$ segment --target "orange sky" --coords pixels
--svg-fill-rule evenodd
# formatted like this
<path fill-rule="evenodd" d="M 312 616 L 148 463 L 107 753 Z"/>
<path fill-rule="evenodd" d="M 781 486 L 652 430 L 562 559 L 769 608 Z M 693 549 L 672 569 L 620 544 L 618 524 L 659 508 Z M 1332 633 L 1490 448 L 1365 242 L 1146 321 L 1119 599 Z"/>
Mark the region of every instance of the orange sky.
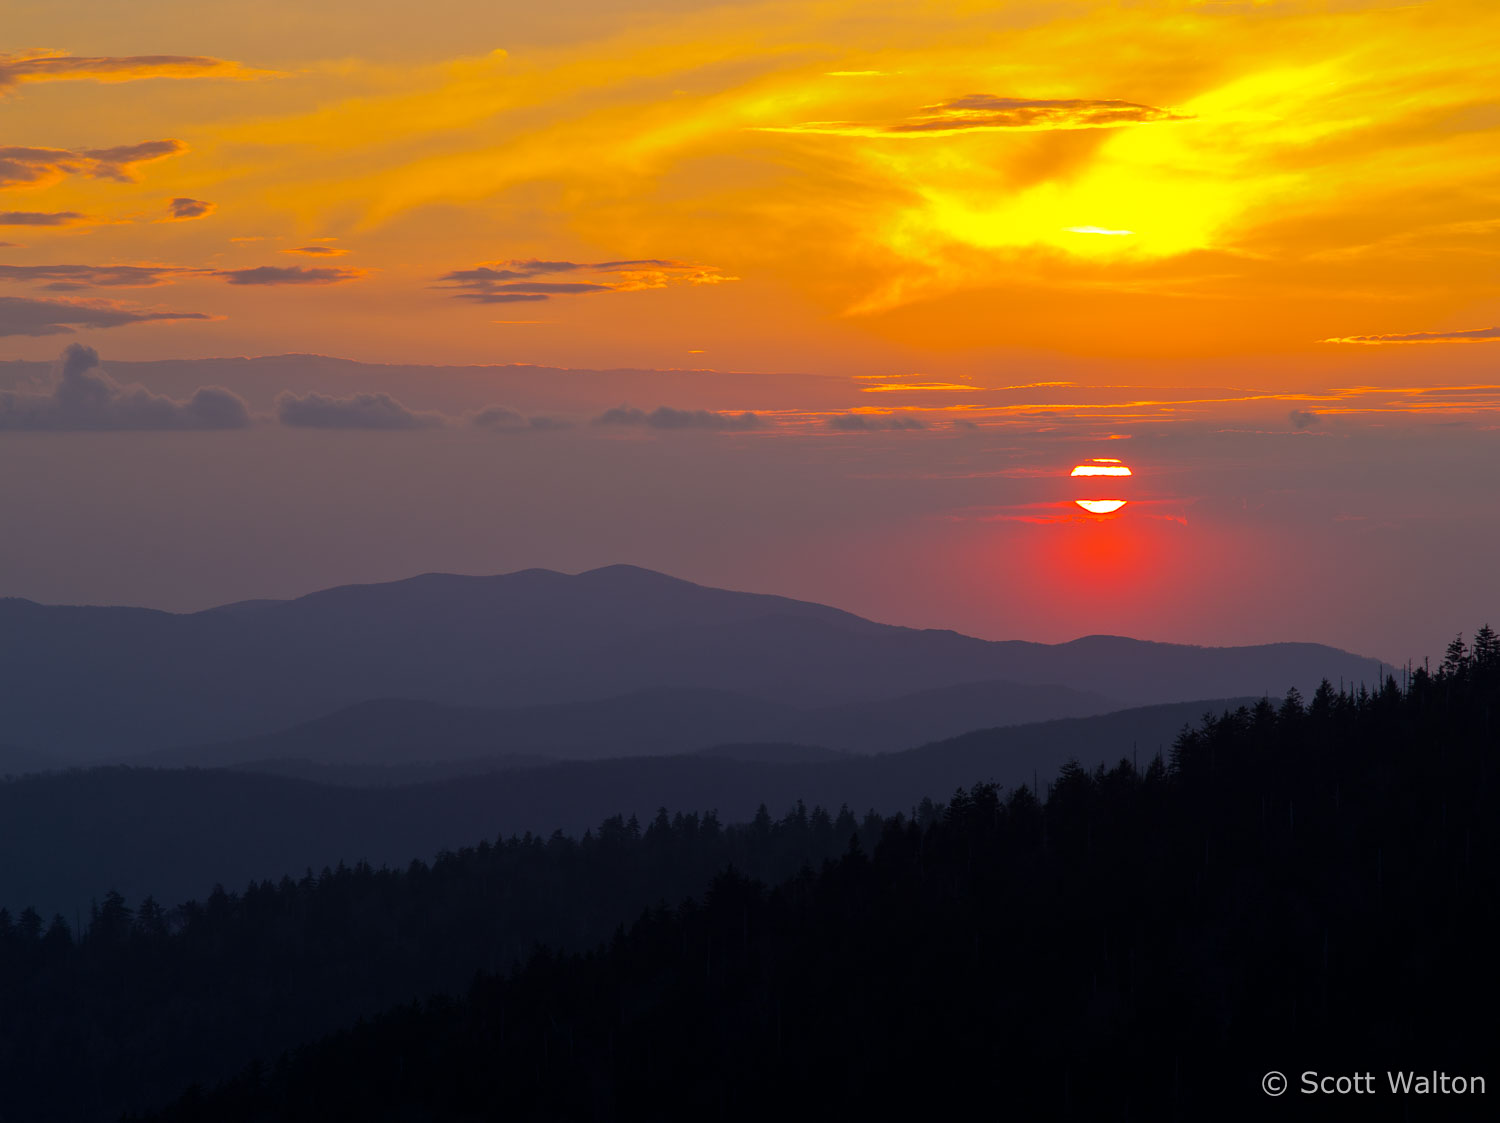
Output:
<path fill-rule="evenodd" d="M 8 159 L 0 157 L 4 295 L 212 316 L 111 327 L 110 351 L 131 357 L 310 351 L 370 359 L 983 375 L 1042 355 L 1084 383 L 1145 360 L 1168 383 L 1202 380 L 1203 365 L 1226 362 L 1276 387 L 1367 367 L 1380 379 L 1425 383 L 1434 366 L 1473 373 L 1487 347 L 1435 343 L 1496 326 L 1500 116 L 1491 64 L 1500 54 L 1500 8 L 1487 1 L 1414 3 L 812 3 L 636 6 L 573 2 L 515 24 L 487 3 L 323 4 L 316 20 L 285 0 L 205 6 L 157 0 L 123 7 L 49 2 L 8 4 L 7 39 L 16 47 L 0 69 Z M 167 266 L 132 278 L 24 272 L 33 266 Z M 1376 348 L 1322 340 L 1421 334 L 1433 342 Z M 46 337 L 9 336 L 14 353 L 36 358 L 56 352 Z M 440 279 L 484 268 L 516 277 Z"/>
<path fill-rule="evenodd" d="M 51 362 L 70 341 L 96 346 L 113 375 L 178 403 L 117 396 L 115 421 L 79 423 L 40 366 L 0 363 L 0 448 L 32 471 L 0 479 L 0 513 L 32 537 L 0 543 L 0 593 L 187 606 L 422 570 L 644 563 L 697 579 L 822 598 L 885 619 L 1044 639 L 1108 629 L 1177 640 L 1328 639 L 1394 657 L 1484 611 L 1480 570 L 1403 605 L 1389 629 L 1358 622 L 1345 599 L 1492 539 L 1500 383 L 1500 7 L 1491 0 L 916 3 L 561 0 L 525 9 L 478 0 L 261 0 L 245 2 L 8 0 L 0 93 L 0 358 Z M 212 557 L 173 511 L 212 513 L 217 488 L 266 457 L 290 456 L 302 471 Z M 494 499 L 506 529 L 438 526 L 380 552 L 392 508 L 420 522 L 479 474 L 519 471 L 539 493 Z M 1114 454 L 1137 467 L 1117 530 L 1053 515 L 1074 496 L 1058 483 L 1078 459 Z M 244 434 L 61 435 L 56 429 L 145 427 L 125 407 L 155 409 L 166 427 L 203 428 L 185 403 L 198 386 L 225 386 Z M 294 353 L 398 366 L 165 364 L 157 360 Z M 110 518 L 170 531 L 184 570 L 153 569 L 161 549 Z M 596 508 L 594 469 L 633 503 L 633 523 Z M 306 481 L 322 475 L 351 522 L 321 519 Z M 94 529 L 59 526 L 55 509 L 94 511 Z M 1231 574 L 1245 594 L 1238 608 L 1212 599 Z M 502 450 L 493 433 L 522 430 L 533 443 Z M 384 433 L 280 433 L 320 425 Z M 683 462 L 722 488 L 703 493 Z M 1324 582 L 1287 600 L 1290 581 Z"/>

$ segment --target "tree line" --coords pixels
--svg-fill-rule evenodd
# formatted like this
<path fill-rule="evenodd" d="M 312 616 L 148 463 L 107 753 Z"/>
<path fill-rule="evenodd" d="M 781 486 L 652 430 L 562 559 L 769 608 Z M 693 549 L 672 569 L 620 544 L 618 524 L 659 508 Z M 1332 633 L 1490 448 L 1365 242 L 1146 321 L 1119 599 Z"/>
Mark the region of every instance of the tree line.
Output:
<path fill-rule="evenodd" d="M 1411 668 L 1371 686 L 1333 688 L 1211 715 L 1181 733 L 1167 757 L 1091 770 L 1069 764 L 1042 793 L 981 783 L 898 816 L 795 811 L 730 828 L 707 816 L 661 814 L 644 829 L 616 819 L 575 841 L 559 835 L 490 842 L 397 872 L 355 867 L 259 885 L 167 912 L 105 898 L 80 939 L 49 934 L 34 915 L 4 935 L 6 1106 L 16 1118 L 69 1117 L 160 1101 L 174 1076 L 178 1099 L 143 1120 L 190 1121 L 630 1118 L 924 1112 L 980 1102 L 1014 1118 L 1189 1119 L 1264 1115 L 1263 1072 L 1391 1067 L 1481 1072 L 1496 1053 L 1490 1014 L 1500 996 L 1490 962 L 1498 931 L 1495 703 L 1500 702 L 1500 645 L 1487 627 L 1468 645 L 1457 639 L 1437 669 Z M 78 1112 L 50 1111 L 71 1095 Z"/>

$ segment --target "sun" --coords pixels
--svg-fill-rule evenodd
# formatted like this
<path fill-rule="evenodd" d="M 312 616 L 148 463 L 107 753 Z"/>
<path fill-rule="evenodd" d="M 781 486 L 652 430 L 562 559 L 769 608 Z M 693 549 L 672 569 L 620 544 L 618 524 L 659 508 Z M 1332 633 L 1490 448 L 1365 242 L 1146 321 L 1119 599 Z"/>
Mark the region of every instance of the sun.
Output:
<path fill-rule="evenodd" d="M 1131 469 L 1116 458 L 1094 458 L 1089 461 L 1075 466 L 1070 473 L 1070 477 L 1128 477 L 1132 475 Z M 1087 512 L 1097 515 L 1104 515 L 1116 513 L 1126 505 L 1127 500 L 1116 498 L 1080 498 L 1074 500 L 1075 504 Z"/>

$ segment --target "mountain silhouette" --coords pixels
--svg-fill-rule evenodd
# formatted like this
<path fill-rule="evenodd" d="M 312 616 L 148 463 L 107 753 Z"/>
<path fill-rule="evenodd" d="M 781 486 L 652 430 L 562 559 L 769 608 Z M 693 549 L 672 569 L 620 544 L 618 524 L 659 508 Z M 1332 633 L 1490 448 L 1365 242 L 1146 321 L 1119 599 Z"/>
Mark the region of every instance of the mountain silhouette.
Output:
<path fill-rule="evenodd" d="M 136 608 L 45 606 L 18 599 L 0 600 L 0 740 L 82 762 L 268 734 L 376 699 L 408 699 L 461 707 L 508 708 L 593 701 L 661 689 L 720 691 L 801 709 L 874 703 L 918 692 L 988 681 L 1068 687 L 1132 705 L 1311 688 L 1323 677 L 1377 680 L 1378 663 L 1313 643 L 1206 649 L 1095 635 L 1059 645 L 976 639 L 953 632 L 886 626 L 831 607 L 779 597 L 710 588 L 631 566 L 612 566 L 571 576 L 538 568 L 490 578 L 432 574 L 386 584 L 343 586 L 287 601 L 247 602 L 187 615 Z"/>

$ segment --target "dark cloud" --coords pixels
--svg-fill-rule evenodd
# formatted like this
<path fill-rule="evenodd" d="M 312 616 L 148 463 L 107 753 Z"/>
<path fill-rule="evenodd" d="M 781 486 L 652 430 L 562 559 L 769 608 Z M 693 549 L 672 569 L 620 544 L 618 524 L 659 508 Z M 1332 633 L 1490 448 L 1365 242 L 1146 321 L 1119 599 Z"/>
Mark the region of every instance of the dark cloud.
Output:
<path fill-rule="evenodd" d="M 0 213 L 0 226 L 8 225 L 15 226 L 42 226 L 46 227 L 76 225 L 90 221 L 89 217 L 79 212 L 67 211 L 50 212 L 10 211 Z"/>
<path fill-rule="evenodd" d="M 29 431 L 215 430 L 243 428 L 250 423 L 249 413 L 243 400 L 223 387 L 201 387 L 183 402 L 153 393 L 138 385 L 122 386 L 102 370 L 96 350 L 77 343 L 66 346 L 54 370 L 55 381 L 49 393 L 0 392 L 0 430 Z"/>
<path fill-rule="evenodd" d="M 135 170 L 138 165 L 172 156 L 185 150 L 186 146 L 178 140 L 168 139 L 100 149 L 66 149 L 16 146 L 0 147 L 0 187 L 49 183 L 71 173 L 120 182 L 133 182 L 138 178 Z"/>
<path fill-rule="evenodd" d="M 91 287 L 150 287 L 169 283 L 178 276 L 211 273 L 211 270 L 159 265 L 102 265 L 61 264 L 25 266 L 0 264 L 0 279 L 41 284 L 52 291 L 69 291 Z"/>
<path fill-rule="evenodd" d="M 344 249 L 325 245 L 309 245 L 305 246 L 285 249 L 279 251 L 286 254 L 321 257 L 345 255 L 348 251 Z"/>
<path fill-rule="evenodd" d="M 938 136 L 977 131 L 1014 130 L 1044 131 L 1108 128 L 1155 122 L 1190 119 L 1184 115 L 1156 107 L 1114 99 L 1042 99 L 1007 97 L 987 94 L 972 94 L 924 107 L 920 114 L 896 123 L 812 122 L 764 130 L 860 136 Z"/>
<path fill-rule="evenodd" d="M 77 329 L 106 328 L 145 322 L 185 320 L 209 320 L 211 316 L 201 313 L 147 311 L 112 302 L 99 301 L 81 302 L 13 297 L 0 297 L 0 336 L 42 336 L 71 333 Z"/>
<path fill-rule="evenodd" d="M 1332 343 L 1377 345 L 1384 344 L 1453 343 L 1500 341 L 1500 327 L 1443 332 L 1424 332 L 1401 334 L 1363 335 L 1325 339 L 1321 342 Z"/>
<path fill-rule="evenodd" d="M 299 396 L 287 390 L 276 397 L 275 406 L 278 419 L 284 425 L 302 428 L 357 430 L 411 430 L 443 425 L 447 422 L 440 414 L 414 412 L 386 393 L 361 393 L 345 397 L 334 397 L 314 392 Z"/>
<path fill-rule="evenodd" d="M 515 410 L 502 406 L 490 406 L 475 413 L 471 419 L 473 424 L 479 427 L 496 431 L 514 432 L 525 431 L 550 431 L 570 427 L 566 421 L 541 415 L 528 417 Z"/>
<path fill-rule="evenodd" d="M 358 279 L 366 275 L 367 270 L 352 268 L 291 266 L 291 267 L 262 266 L 251 268 L 217 271 L 214 275 L 224 279 L 233 285 L 325 285 Z"/>
<path fill-rule="evenodd" d="M 826 422 L 829 429 L 844 432 L 897 431 L 909 431 L 922 430 L 927 427 L 918 417 L 907 414 L 889 414 L 885 415 L 853 413 L 831 415 Z"/>
<path fill-rule="evenodd" d="M 667 259 L 636 259 L 588 263 L 531 259 L 515 259 L 479 265 L 473 268 L 452 271 L 438 278 L 438 287 L 452 290 L 456 298 L 484 304 L 547 300 L 555 296 L 614 291 L 618 292 L 660 288 L 679 283 L 710 284 L 734 280 L 709 267 Z M 596 273 L 600 279 L 593 281 L 548 281 L 539 278 L 580 273 Z"/>
<path fill-rule="evenodd" d="M 236 62 L 203 56 L 164 55 L 114 56 L 75 56 L 66 52 L 41 49 L 0 54 L 0 92 L 7 91 L 24 82 L 70 80 L 87 80 L 115 82 L 154 78 L 232 77 L 241 78 L 267 76 L 273 72 L 249 69 Z"/>
<path fill-rule="evenodd" d="M 1289 419 L 1296 430 L 1303 430 L 1320 423 L 1322 418 L 1315 412 L 1307 410 L 1292 410 L 1289 414 Z"/>
<path fill-rule="evenodd" d="M 608 410 L 594 419 L 596 425 L 638 426 L 664 430 L 698 429 L 728 431 L 743 431 L 761 427 L 764 421 L 758 414 L 748 411 L 737 413 L 722 413 L 706 410 L 680 410 L 662 406 L 649 412 L 624 406 Z"/>
<path fill-rule="evenodd" d="M 167 206 L 169 219 L 182 220 L 198 218 L 209 214 L 216 208 L 214 203 L 187 197 L 175 197 L 170 199 Z"/>

